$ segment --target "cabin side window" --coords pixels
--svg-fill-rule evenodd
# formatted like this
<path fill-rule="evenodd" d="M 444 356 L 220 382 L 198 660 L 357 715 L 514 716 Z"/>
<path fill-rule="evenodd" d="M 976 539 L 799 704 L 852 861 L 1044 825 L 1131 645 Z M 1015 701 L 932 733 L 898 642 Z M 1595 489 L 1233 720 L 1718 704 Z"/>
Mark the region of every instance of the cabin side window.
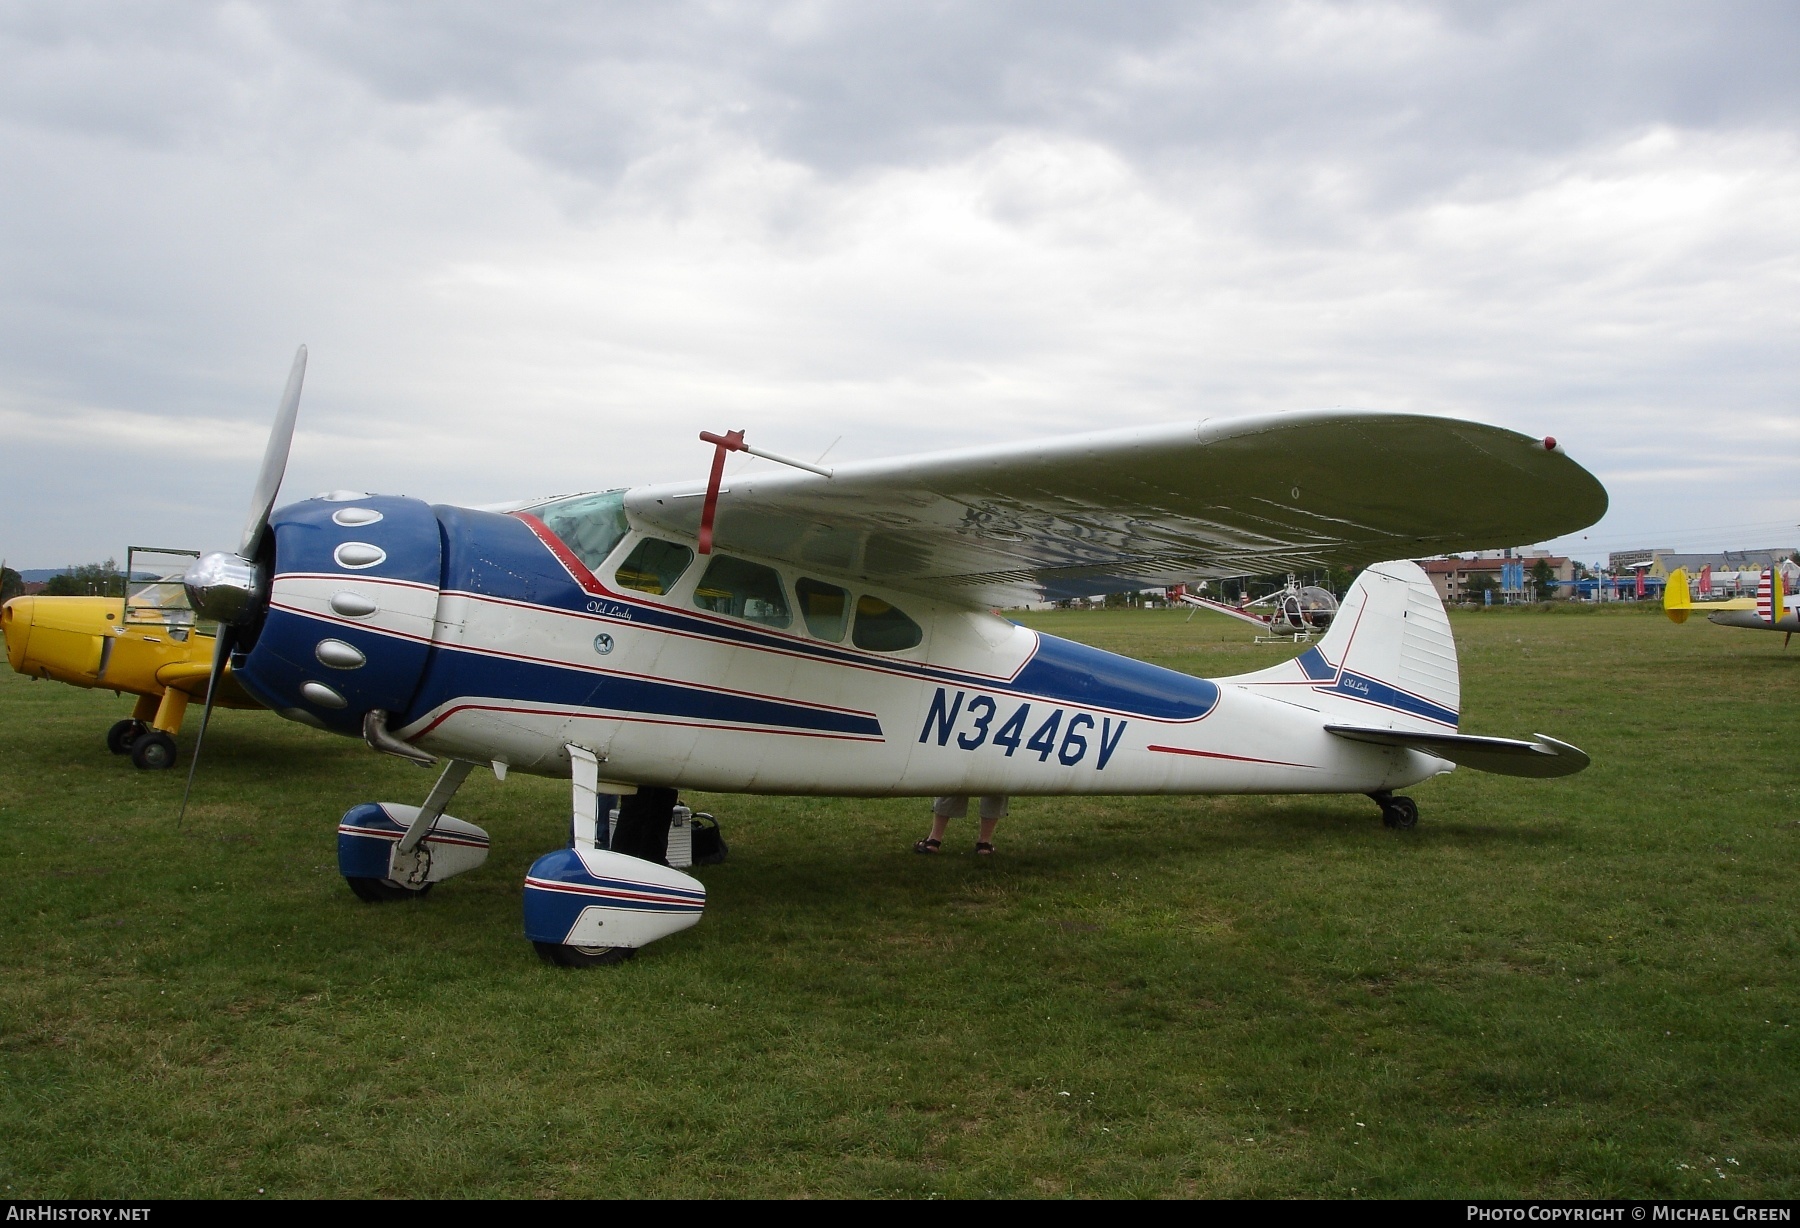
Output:
<path fill-rule="evenodd" d="M 554 535 L 567 546 L 590 571 L 596 570 L 630 530 L 623 507 L 624 489 L 593 495 L 586 495 L 524 509 L 539 518 Z"/>
<path fill-rule="evenodd" d="M 695 588 L 694 601 L 699 608 L 774 627 L 787 627 L 791 621 L 791 615 L 779 574 L 773 568 L 722 555 L 715 555 Z"/>
<path fill-rule="evenodd" d="M 894 652 L 916 647 L 922 640 L 924 634 L 918 624 L 896 607 L 871 595 L 865 595 L 857 602 L 853 636 L 855 646 L 869 651 Z"/>
<path fill-rule="evenodd" d="M 800 578 L 795 585 L 795 593 L 808 631 L 817 638 L 834 643 L 841 643 L 848 625 L 850 606 L 849 594 L 845 589 L 807 578 Z"/>
<path fill-rule="evenodd" d="M 688 568 L 694 556 L 692 550 L 686 546 L 654 538 L 644 538 L 633 549 L 615 573 L 616 582 L 621 587 L 658 595 L 666 595 Z"/>

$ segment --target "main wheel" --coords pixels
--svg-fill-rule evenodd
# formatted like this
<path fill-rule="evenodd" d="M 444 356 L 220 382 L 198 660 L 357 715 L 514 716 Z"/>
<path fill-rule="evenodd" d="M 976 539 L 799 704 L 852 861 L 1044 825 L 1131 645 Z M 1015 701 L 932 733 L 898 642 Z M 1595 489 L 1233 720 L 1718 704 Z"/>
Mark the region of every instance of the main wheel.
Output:
<path fill-rule="evenodd" d="M 1409 830 L 1415 828 L 1418 822 L 1419 812 L 1416 802 L 1408 797 L 1395 796 L 1391 798 L 1383 807 L 1383 825 L 1396 830 Z"/>
<path fill-rule="evenodd" d="M 115 755 L 129 754 L 134 742 L 147 731 L 147 726 L 141 721 L 131 718 L 117 722 L 109 728 L 105 736 L 105 742 L 108 750 Z"/>
<path fill-rule="evenodd" d="M 377 903 L 408 899 L 420 898 L 428 894 L 434 884 L 428 883 L 415 890 L 392 882 L 388 880 L 362 877 L 346 877 L 345 881 L 356 896 L 365 902 Z"/>
<path fill-rule="evenodd" d="M 636 949 L 625 947 L 581 947 L 534 940 L 533 945 L 540 956 L 548 962 L 564 967 L 578 968 L 621 964 L 635 957 Z"/>
<path fill-rule="evenodd" d="M 165 770 L 175 766 L 177 755 L 176 743 L 169 734 L 156 730 L 150 730 L 132 742 L 129 753 L 135 767 L 146 770 Z"/>

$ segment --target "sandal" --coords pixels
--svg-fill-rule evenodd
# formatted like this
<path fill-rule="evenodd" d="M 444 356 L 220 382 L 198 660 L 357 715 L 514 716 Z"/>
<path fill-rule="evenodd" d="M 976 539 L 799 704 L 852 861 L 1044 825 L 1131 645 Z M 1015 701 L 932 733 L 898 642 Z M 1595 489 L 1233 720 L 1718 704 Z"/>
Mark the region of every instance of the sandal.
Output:
<path fill-rule="evenodd" d="M 989 842 L 978 842 L 975 846 L 975 852 L 979 855 L 988 856 L 994 854 L 995 848 L 993 844 Z"/>
<path fill-rule="evenodd" d="M 940 852 L 941 840 L 926 838 L 916 842 L 913 847 L 913 852 L 921 854 L 934 854 Z"/>

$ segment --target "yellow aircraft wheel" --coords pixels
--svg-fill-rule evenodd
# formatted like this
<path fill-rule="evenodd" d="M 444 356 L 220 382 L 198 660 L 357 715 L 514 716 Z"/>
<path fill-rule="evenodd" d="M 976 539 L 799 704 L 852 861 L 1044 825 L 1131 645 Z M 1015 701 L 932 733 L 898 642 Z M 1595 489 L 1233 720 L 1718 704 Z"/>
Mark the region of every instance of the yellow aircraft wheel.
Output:
<path fill-rule="evenodd" d="M 129 718 L 118 722 L 108 729 L 105 738 L 107 749 L 115 755 L 129 754 L 136 740 L 148 731 L 148 726 L 140 720 Z"/>
<path fill-rule="evenodd" d="M 151 730 L 135 740 L 130 747 L 131 760 L 137 768 L 147 770 L 164 770 L 174 767 L 177 757 L 176 745 L 173 737 L 163 731 Z"/>

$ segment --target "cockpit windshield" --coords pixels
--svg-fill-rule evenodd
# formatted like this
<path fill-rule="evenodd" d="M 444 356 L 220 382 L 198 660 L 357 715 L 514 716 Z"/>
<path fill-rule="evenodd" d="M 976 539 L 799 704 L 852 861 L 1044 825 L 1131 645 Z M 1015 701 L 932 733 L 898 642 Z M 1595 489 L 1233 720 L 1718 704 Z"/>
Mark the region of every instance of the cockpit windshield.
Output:
<path fill-rule="evenodd" d="M 596 570 L 630 530 L 623 507 L 624 489 L 595 494 L 582 495 L 520 509 L 537 517 L 591 570 Z"/>
<path fill-rule="evenodd" d="M 1310 614 L 1321 613 L 1334 613 L 1338 607 L 1338 599 L 1328 590 L 1313 585 L 1300 588 L 1299 597 L 1301 608 Z"/>

